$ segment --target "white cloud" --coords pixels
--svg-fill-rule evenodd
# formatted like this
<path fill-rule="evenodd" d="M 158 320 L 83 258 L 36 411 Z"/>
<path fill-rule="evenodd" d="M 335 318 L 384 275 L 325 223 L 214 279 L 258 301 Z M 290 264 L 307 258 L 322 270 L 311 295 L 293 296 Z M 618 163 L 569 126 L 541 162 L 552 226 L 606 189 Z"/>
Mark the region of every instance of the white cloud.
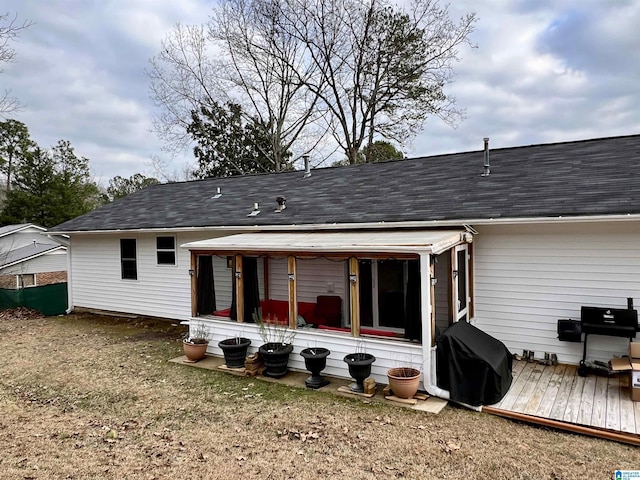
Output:
<path fill-rule="evenodd" d="M 475 10 L 479 18 L 472 40 L 479 45 L 477 49 L 461 48 L 454 82 L 447 90 L 467 112 L 467 119 L 455 130 L 431 118 L 406 152 L 412 155 L 433 154 L 482 148 L 482 137 L 489 136 L 494 147 L 635 133 L 640 133 L 640 96 L 636 85 L 640 70 L 640 63 L 635 61 L 640 45 L 637 26 L 640 22 L 640 3 L 631 0 L 614 2 L 557 0 L 458 0 L 449 7 L 454 18 Z M 176 23 L 190 24 L 204 22 L 208 18 L 212 3 L 204 0 L 168 1 L 147 0 L 86 2 L 70 1 L 27 2 L 10 0 L 2 7 L 36 23 L 21 35 L 17 48 L 17 63 L 8 66 L 0 77 L 2 88 L 8 88 L 28 106 L 15 117 L 25 122 L 37 143 L 49 147 L 62 138 L 70 140 L 79 154 L 90 158 L 93 172 L 103 179 L 147 170 L 150 155 L 164 156 L 159 139 L 150 131 L 153 108 L 144 71 L 150 58 L 159 51 L 161 40 Z M 188 152 L 171 165 L 177 170 L 190 157 Z"/>

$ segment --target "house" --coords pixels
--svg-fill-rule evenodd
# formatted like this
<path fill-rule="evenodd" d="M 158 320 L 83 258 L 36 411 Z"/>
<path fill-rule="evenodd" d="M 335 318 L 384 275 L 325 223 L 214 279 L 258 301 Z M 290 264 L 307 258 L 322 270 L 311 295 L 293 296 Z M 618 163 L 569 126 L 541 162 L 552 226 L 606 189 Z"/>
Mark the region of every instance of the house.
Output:
<path fill-rule="evenodd" d="M 504 343 L 513 352 L 555 353 L 560 362 L 577 364 L 582 356 L 582 345 L 557 340 L 557 319 L 579 319 L 582 305 L 626 308 L 628 301 L 640 303 L 640 135 L 508 148 L 482 150 L 381 163 L 155 185 L 53 228 L 52 233 L 70 236 L 70 306 L 204 322 L 213 332 L 209 353 L 220 354 L 216 341 L 241 334 L 260 344 L 256 326 L 250 320 L 259 306 L 263 315 L 287 322 L 297 330 L 290 366 L 303 370 L 305 365 L 297 353 L 307 346 L 323 346 L 332 350 L 325 373 L 348 378 L 342 356 L 362 347 L 377 357 L 371 375 L 384 382 L 387 368 L 410 362 L 423 369 L 425 389 L 445 399 L 449 393 L 436 387 L 435 336 L 454 322 L 465 319 Z M 589 340 L 589 358 L 604 360 L 626 351 L 628 340 L 596 335 Z M 316 328 L 298 327 L 299 316 Z"/>
<path fill-rule="evenodd" d="M 45 228 L 32 224 L 19 224 L 0 227 L 0 288 L 11 289 L 67 282 L 67 254 L 66 247 L 57 242 L 47 238 Z"/>

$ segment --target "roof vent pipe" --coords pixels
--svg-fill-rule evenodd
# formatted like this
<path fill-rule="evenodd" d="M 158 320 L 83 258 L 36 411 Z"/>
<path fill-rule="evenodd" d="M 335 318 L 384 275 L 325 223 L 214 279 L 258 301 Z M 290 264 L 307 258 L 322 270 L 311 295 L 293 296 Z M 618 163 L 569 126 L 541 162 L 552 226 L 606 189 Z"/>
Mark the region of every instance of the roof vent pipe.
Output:
<path fill-rule="evenodd" d="M 310 166 L 309 161 L 309 156 L 308 154 L 304 154 L 303 157 L 305 169 L 304 178 L 307 178 L 311 176 Z"/>
<path fill-rule="evenodd" d="M 485 137 L 483 138 L 484 144 L 484 168 L 482 176 L 489 176 L 491 171 L 490 168 L 489 147 L 489 137 Z"/>
<path fill-rule="evenodd" d="M 276 199 L 278 205 L 275 211 L 275 212 L 280 213 L 285 209 L 286 209 L 286 203 L 285 205 L 286 199 L 284 196 L 278 196 Z"/>

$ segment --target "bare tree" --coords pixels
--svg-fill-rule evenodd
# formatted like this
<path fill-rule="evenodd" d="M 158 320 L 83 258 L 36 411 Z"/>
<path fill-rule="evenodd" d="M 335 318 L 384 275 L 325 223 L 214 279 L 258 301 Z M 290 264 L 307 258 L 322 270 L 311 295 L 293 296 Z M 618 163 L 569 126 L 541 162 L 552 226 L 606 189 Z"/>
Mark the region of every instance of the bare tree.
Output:
<path fill-rule="evenodd" d="M 151 60 L 151 69 L 148 73 L 151 83 L 152 96 L 162 112 L 156 117 L 155 126 L 160 136 L 173 148 L 182 148 L 191 140 L 186 134 L 192 119 L 192 113 L 231 103 L 240 105 L 245 115 L 245 121 L 262 125 L 269 138 L 268 149 L 261 152 L 273 171 L 290 168 L 295 158 L 309 150 L 308 143 L 296 149 L 312 124 L 323 115 L 317 104 L 317 95 L 306 87 L 306 81 L 315 74 L 316 65 L 308 59 L 304 43 L 281 28 L 277 3 L 271 0 L 223 0 L 215 9 L 206 27 L 186 27 L 178 25 L 162 44 L 162 52 Z M 324 132 L 317 135 L 320 139 Z"/>
<path fill-rule="evenodd" d="M 307 128 L 323 115 L 317 104 L 318 96 L 306 87 L 306 82 L 315 75 L 318 66 L 307 57 L 304 43 L 282 28 L 281 10 L 276 0 L 223 0 L 209 22 L 210 37 L 219 44 L 223 53 L 220 71 L 226 92 L 238 100 L 251 117 L 267 128 L 270 140 L 270 152 L 263 152 L 272 163 L 275 171 L 288 168 L 290 164 L 291 152 Z M 296 152 L 301 155 L 307 151 Z"/>
<path fill-rule="evenodd" d="M 145 72 L 150 80 L 151 96 L 159 110 L 154 119 L 154 129 L 165 142 L 165 147 L 174 153 L 185 148 L 191 142 L 186 129 L 191 122 L 191 112 L 215 103 L 216 83 L 216 74 L 204 26 L 188 26 L 177 24 L 161 44 L 161 52 L 150 60 L 150 69 Z"/>
<path fill-rule="evenodd" d="M 462 116 L 463 112 L 455 107 L 455 100 L 444 93 L 444 88 L 453 78 L 453 63 L 458 60 L 458 47 L 463 44 L 470 44 L 469 39 L 476 17 L 473 13 L 461 18 L 456 24 L 449 16 L 447 7 L 440 7 L 437 0 L 416 0 L 406 10 L 402 10 L 387 0 L 282 0 L 280 4 L 282 21 L 281 28 L 305 43 L 307 53 L 321 74 L 303 80 L 307 87 L 321 99 L 320 106 L 329 110 L 331 132 L 351 163 L 357 163 L 358 153 L 365 144 L 371 145 L 376 137 L 402 144 L 420 130 L 427 116 L 434 115 L 453 126 Z"/>
<path fill-rule="evenodd" d="M 21 24 L 17 19 L 17 15 L 6 14 L 0 14 L 0 73 L 4 72 L 4 64 L 15 62 L 16 51 L 11 46 L 12 42 L 16 41 L 20 32 L 30 26 L 31 22 L 25 20 Z M 0 117 L 6 118 L 8 114 L 17 110 L 22 106 L 18 99 L 12 96 L 10 90 L 5 90 L 0 96 Z"/>

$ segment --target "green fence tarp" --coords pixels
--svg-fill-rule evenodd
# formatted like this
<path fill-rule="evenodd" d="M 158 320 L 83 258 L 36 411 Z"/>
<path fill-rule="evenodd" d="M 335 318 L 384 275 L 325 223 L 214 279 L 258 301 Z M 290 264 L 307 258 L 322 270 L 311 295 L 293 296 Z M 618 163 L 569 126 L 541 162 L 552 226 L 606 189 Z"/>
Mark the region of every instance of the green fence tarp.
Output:
<path fill-rule="evenodd" d="M 19 289 L 0 289 L 0 311 L 11 308 L 21 307 L 25 307 L 37 310 L 48 316 L 64 314 L 67 308 L 68 299 L 67 294 L 67 283 L 58 283 L 49 285 L 30 287 Z"/>

